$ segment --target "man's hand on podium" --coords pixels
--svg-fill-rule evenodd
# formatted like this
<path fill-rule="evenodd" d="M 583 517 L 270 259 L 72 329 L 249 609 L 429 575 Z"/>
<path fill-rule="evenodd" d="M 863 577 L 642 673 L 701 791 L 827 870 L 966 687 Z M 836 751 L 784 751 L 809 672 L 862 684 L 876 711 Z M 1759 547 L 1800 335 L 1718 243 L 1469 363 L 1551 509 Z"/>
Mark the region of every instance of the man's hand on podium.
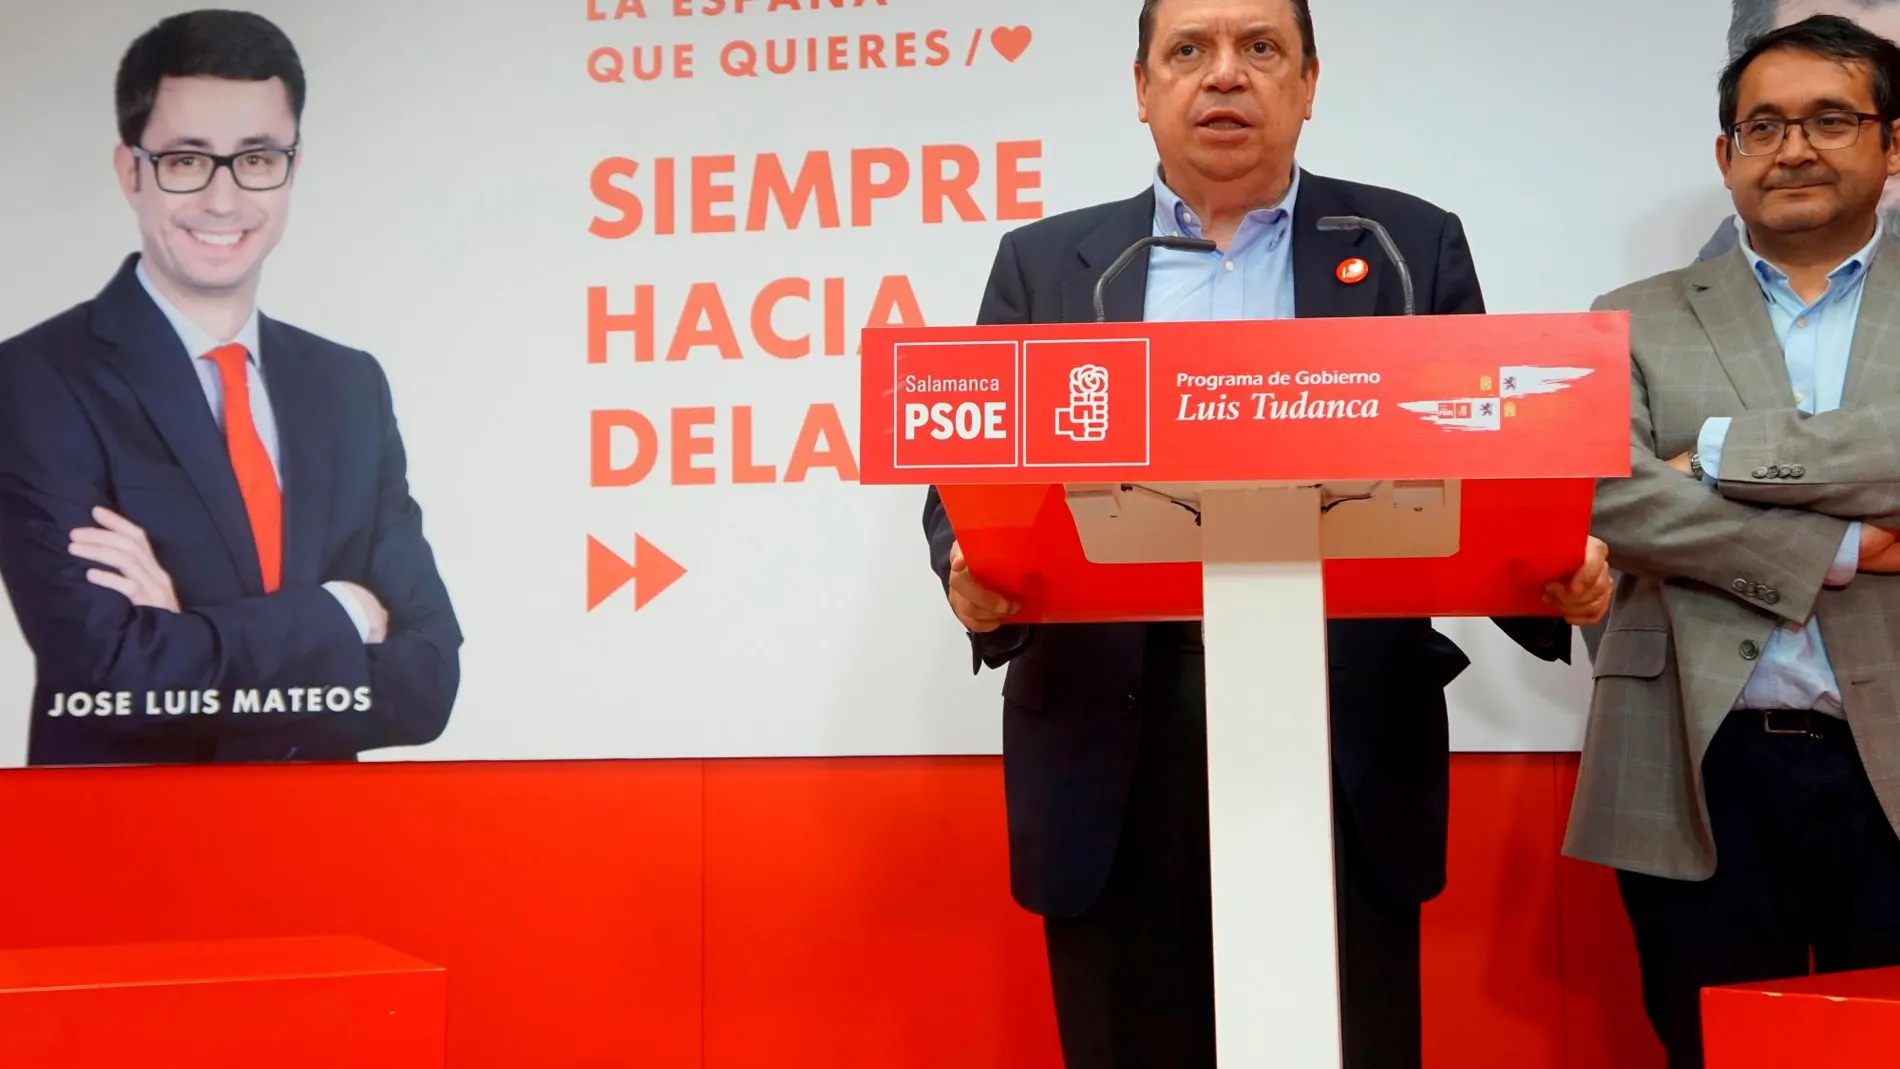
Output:
<path fill-rule="evenodd" d="M 1614 586 L 1607 564 L 1607 543 L 1591 535 L 1587 538 L 1585 560 L 1579 570 L 1565 583 L 1552 583 L 1546 588 L 1545 599 L 1548 604 L 1562 612 L 1567 622 L 1577 626 L 1588 626 L 1599 622 L 1609 609 Z"/>
<path fill-rule="evenodd" d="M 951 550 L 948 595 L 949 602 L 957 618 L 971 633 L 984 633 L 995 630 L 1019 607 L 1007 598 L 980 585 L 970 573 L 959 544 L 953 543 Z"/>

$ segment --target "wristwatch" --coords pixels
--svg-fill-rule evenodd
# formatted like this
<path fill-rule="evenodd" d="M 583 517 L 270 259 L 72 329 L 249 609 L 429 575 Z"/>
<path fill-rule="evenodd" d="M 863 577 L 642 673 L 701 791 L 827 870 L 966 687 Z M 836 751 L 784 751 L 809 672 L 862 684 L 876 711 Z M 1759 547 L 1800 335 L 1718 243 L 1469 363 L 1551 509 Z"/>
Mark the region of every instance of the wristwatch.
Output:
<path fill-rule="evenodd" d="M 1689 465 L 1694 478 L 1701 480 L 1705 478 L 1705 472 L 1699 458 L 1699 454 L 1692 452 L 1689 456 Z"/>

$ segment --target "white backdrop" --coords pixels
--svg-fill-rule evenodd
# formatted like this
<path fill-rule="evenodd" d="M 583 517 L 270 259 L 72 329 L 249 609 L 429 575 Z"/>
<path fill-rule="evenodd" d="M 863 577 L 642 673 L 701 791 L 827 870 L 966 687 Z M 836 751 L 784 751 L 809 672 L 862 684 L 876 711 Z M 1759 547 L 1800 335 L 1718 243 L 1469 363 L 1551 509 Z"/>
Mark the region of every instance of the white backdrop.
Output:
<path fill-rule="evenodd" d="M 970 674 L 968 649 L 928 568 L 916 489 L 863 488 L 822 467 L 801 483 L 732 484 L 732 405 L 753 406 L 754 461 L 784 471 L 809 406 L 832 404 L 856 444 L 855 359 L 823 355 L 823 278 L 842 278 L 849 351 L 884 275 L 905 275 L 930 325 L 970 322 L 1004 221 L 924 223 L 916 173 L 904 195 L 876 204 L 875 226 L 786 229 L 776 211 L 764 232 L 743 232 L 753 156 L 776 151 L 794 176 L 808 151 L 830 150 L 848 225 L 851 149 L 899 148 L 919 171 L 923 145 L 966 144 L 984 161 L 975 200 L 993 215 L 996 142 L 1040 140 L 1039 186 L 1024 193 L 1049 213 L 1134 194 L 1151 179 L 1153 149 L 1132 105 L 1135 0 L 894 0 L 853 10 L 768 10 L 677 18 L 673 0 L 646 0 L 647 19 L 590 20 L 588 0 L 435 4 L 255 2 L 297 42 L 310 78 L 304 161 L 286 238 L 267 265 L 263 311 L 376 355 L 388 370 L 428 531 L 467 636 L 462 693 L 445 736 L 428 747 L 366 755 L 373 760 L 980 753 L 998 750 L 1000 673 Z M 1322 78 L 1299 158 L 1310 170 L 1408 189 L 1462 215 L 1493 311 L 1578 311 L 1609 287 L 1689 261 L 1728 205 L 1712 160 L 1714 90 L 1729 12 L 1723 0 L 1514 4 L 1499 0 L 1323 0 L 1315 5 Z M 0 291 L 0 337 L 95 294 L 137 236 L 111 172 L 113 69 L 129 40 L 179 4 L 125 0 L 80 4 L 4 0 L 0 100 L 14 161 L 0 171 L 8 282 Z M 1452 689 L 1454 746 L 1464 750 L 1569 749 L 1579 741 L 1588 667 L 1540 665 L 1482 620 L 1443 622 L 1476 663 Z M 604 365 L 587 363 L 587 287 L 607 286 L 611 312 L 632 311 L 635 286 L 652 284 L 663 356 L 691 284 L 718 283 L 744 356 L 731 361 L 704 347 L 682 362 L 635 363 L 627 336 L 612 338 Z M 883 34 L 886 59 L 915 31 L 918 67 L 731 78 L 720 71 L 724 43 L 817 37 L 821 66 L 832 35 Z M 689 220 L 690 156 L 734 154 L 738 234 L 654 234 L 653 160 L 679 158 L 679 218 Z M 654 421 L 662 453 L 651 475 L 631 488 L 589 486 L 589 412 L 635 408 Z M 586 611 L 586 536 L 630 555 L 637 533 L 688 570 L 637 613 L 629 590 Z M 637 160 L 646 225 L 622 240 L 592 236 L 591 170 L 609 156 Z M 9 614 L 0 618 L 0 765 L 23 761 L 33 664 Z M 602 85 L 587 74 L 594 48 L 694 44 L 693 78 Z M 765 354 L 748 329 L 757 291 L 786 276 L 812 280 L 812 302 L 785 301 L 773 320 L 781 335 L 813 334 L 814 355 L 790 361 Z M 713 485 L 673 485 L 668 411 L 713 405 Z M 1014 63 L 1000 56 L 987 31 L 1022 25 L 1034 36 Z M 950 62 L 928 68 L 930 30 L 943 30 Z"/>

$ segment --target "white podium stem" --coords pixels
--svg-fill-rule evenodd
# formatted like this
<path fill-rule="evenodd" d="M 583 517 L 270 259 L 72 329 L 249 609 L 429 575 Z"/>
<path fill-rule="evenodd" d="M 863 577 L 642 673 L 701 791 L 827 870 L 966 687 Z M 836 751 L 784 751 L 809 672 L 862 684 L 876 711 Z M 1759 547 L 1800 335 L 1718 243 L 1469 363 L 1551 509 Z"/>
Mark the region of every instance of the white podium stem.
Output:
<path fill-rule="evenodd" d="M 1200 509 L 1204 557 L 1204 628 L 1217 1059 L 1218 1069 L 1339 1069 L 1341 1050 L 1334 872 L 1326 623 L 1319 539 L 1320 501 L 1318 489 L 1203 490 Z"/>

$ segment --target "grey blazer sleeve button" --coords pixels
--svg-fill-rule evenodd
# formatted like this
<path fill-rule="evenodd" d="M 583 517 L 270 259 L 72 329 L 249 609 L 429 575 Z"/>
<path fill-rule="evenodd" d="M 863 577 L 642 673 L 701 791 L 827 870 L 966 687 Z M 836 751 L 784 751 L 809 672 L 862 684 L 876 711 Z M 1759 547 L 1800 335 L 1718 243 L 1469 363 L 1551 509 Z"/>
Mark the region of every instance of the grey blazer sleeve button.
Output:
<path fill-rule="evenodd" d="M 1741 578 L 1737 578 L 1731 582 L 1731 587 L 1736 593 L 1747 595 L 1752 591 L 1752 584 L 1748 581 Z"/>
<path fill-rule="evenodd" d="M 1763 479 L 1768 478 L 1770 474 L 1770 470 L 1765 467 L 1757 467 L 1751 472 L 1751 476 L 1756 479 Z"/>
<path fill-rule="evenodd" d="M 1744 640 L 1740 645 L 1739 650 L 1740 656 L 1746 660 L 1753 660 L 1757 659 L 1760 653 L 1760 649 L 1757 643 L 1752 640 Z"/>
<path fill-rule="evenodd" d="M 1805 468 L 1801 465 L 1793 465 L 1790 469 L 1790 475 L 1794 478 L 1801 478 L 1805 476 Z"/>
<path fill-rule="evenodd" d="M 1776 604 L 1779 600 L 1779 592 L 1772 588 L 1765 588 L 1758 594 L 1760 600 L 1767 604 L 1771 605 Z"/>
<path fill-rule="evenodd" d="M 1792 465 L 1780 465 L 1777 470 L 1777 476 L 1780 478 L 1795 478 L 1796 470 Z"/>

